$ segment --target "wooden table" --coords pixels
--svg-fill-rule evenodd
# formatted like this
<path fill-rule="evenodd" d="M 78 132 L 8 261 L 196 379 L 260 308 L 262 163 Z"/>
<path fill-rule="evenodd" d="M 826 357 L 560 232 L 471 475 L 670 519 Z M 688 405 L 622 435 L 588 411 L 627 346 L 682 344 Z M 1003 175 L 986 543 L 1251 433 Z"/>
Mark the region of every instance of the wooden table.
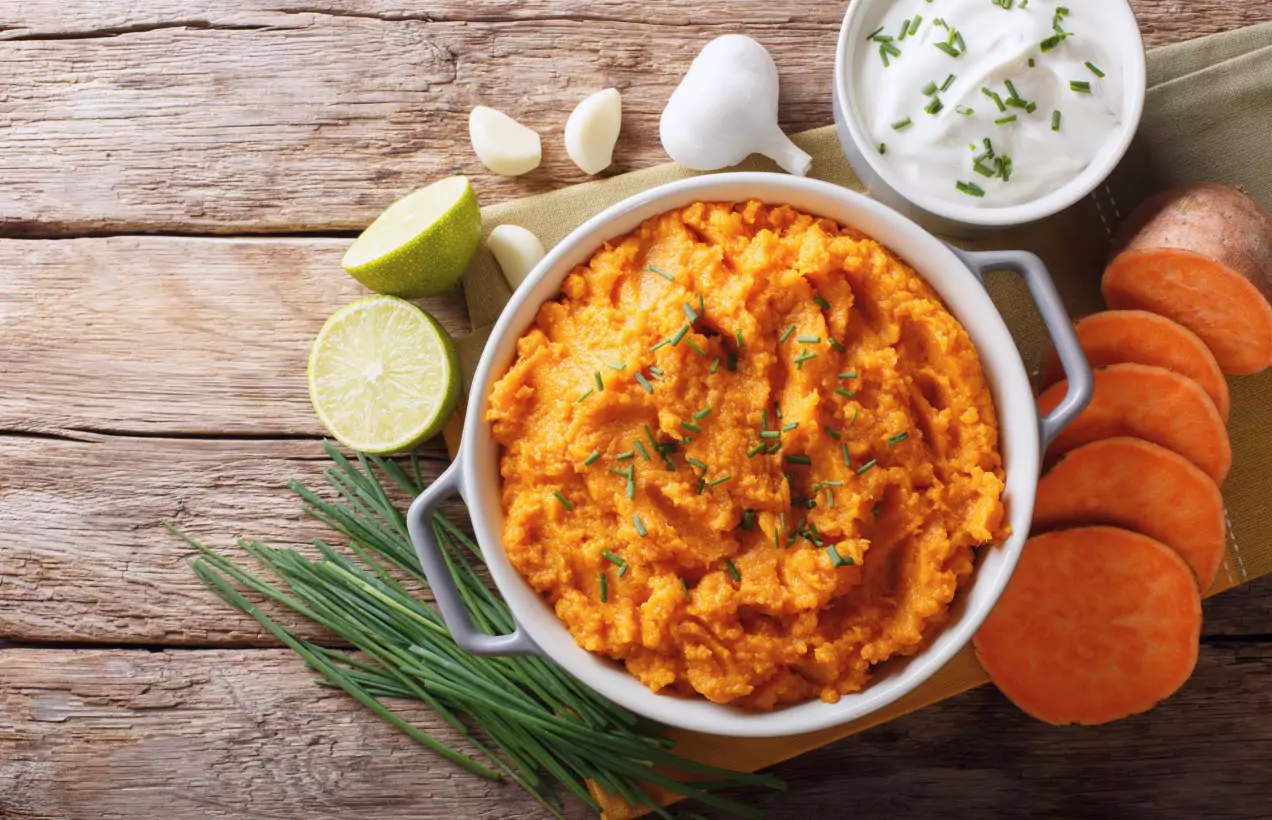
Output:
<path fill-rule="evenodd" d="M 24 0 L 0 11 L 0 535 L 0 818 L 418 818 L 529 818 L 540 812 L 516 787 L 487 784 L 440 762 L 340 696 L 313 686 L 302 664 L 204 591 L 185 564 L 190 553 L 158 526 L 163 517 L 228 550 L 237 534 L 299 544 L 323 532 L 300 515 L 283 482 L 320 478 L 322 432 L 306 400 L 303 358 L 324 317 L 362 292 L 337 264 L 348 239 L 395 197 L 448 173 L 468 173 L 486 204 L 583 181 L 561 150 L 564 116 L 583 94 L 611 84 L 624 92 L 625 122 L 613 173 L 659 163 L 656 119 L 677 77 L 708 37 L 744 30 L 769 45 L 783 73 L 782 124 L 792 132 L 830 122 L 830 61 L 843 4 L 803 0 L 704 3 L 602 0 Z M 773 816 L 1037 816 L 1268 817 L 1267 765 L 1272 759 L 1272 585 L 1264 581 L 1209 602 L 1199 671 L 1182 693 L 1149 715 L 1097 730 L 1057 730 L 1031 722 L 988 687 L 779 767 L 792 792 L 753 796 Z M 544 136 L 544 167 L 517 181 L 485 174 L 468 146 L 465 115 L 478 102 L 509 111 Z M 1150 46 L 1272 19 L 1272 0 L 1135 2 Z M 449 297 L 427 303 L 453 332 L 467 326 L 460 301 Z M 444 454 L 433 445 L 426 466 L 436 475 Z"/>

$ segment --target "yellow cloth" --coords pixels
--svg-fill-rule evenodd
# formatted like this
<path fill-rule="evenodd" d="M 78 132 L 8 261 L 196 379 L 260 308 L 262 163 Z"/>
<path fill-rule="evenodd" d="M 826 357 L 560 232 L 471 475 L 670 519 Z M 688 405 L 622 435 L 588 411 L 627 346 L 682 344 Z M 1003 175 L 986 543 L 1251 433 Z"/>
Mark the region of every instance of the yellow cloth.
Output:
<path fill-rule="evenodd" d="M 1038 253 L 1047 263 L 1071 314 L 1077 317 L 1103 308 L 1098 283 L 1108 249 L 1108 237 L 1118 220 L 1154 189 L 1189 180 L 1208 180 L 1241 185 L 1267 205 L 1272 205 L 1272 144 L 1265 135 L 1272 118 L 1272 27 L 1270 23 L 1150 52 L 1148 104 L 1137 142 L 1124 164 L 1098 195 L 1043 223 L 1007 232 L 967 246 L 1024 248 Z M 1214 594 L 1272 570 L 1272 505 L 1263 503 L 1272 480 L 1272 373 L 1233 381 L 1231 422 L 1234 465 L 1223 489 L 1231 523 L 1228 555 L 1209 594 Z M 680 754 L 712 764 L 747 771 L 760 769 L 981 685 L 988 680 L 969 647 L 913 694 L 862 721 L 817 733 L 780 739 L 742 740 L 672 730 Z M 509 222 L 531 229 L 549 249 L 581 222 L 608 206 L 650 187 L 695 174 L 680 166 L 664 165 L 482 209 L 485 231 Z M 481 250 L 464 283 L 474 334 L 460 342 L 466 386 L 489 331 L 511 294 L 489 252 Z M 1023 285 L 1012 276 L 990 276 L 987 287 L 1013 334 L 1031 371 L 1036 371 L 1047 340 L 1043 326 Z M 864 189 L 844 159 L 832 126 L 800 134 L 794 140 L 814 157 L 812 176 L 860 191 Z M 609 820 L 624 820 L 635 815 L 624 802 L 593 788 Z M 744 170 L 774 170 L 766 160 L 754 159 L 740 167 Z M 447 428 L 447 441 L 455 447 L 460 428 L 457 420 Z"/>

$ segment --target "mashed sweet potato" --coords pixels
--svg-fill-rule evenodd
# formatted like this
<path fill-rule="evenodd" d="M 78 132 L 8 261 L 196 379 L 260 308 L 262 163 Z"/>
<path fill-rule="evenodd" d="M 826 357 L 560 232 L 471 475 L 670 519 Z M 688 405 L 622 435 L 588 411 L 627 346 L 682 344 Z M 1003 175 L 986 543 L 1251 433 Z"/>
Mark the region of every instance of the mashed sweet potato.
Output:
<path fill-rule="evenodd" d="M 519 340 L 516 361 L 492 391 L 487 417 L 500 444 L 505 547 L 512 564 L 545 597 L 582 647 L 617 660 L 651 689 L 701 694 L 713 701 L 763 709 L 819 697 L 829 701 L 866 686 L 873 665 L 914 652 L 944 619 L 953 596 L 974 567 L 975 547 L 1006 536 L 996 413 L 978 356 L 967 334 L 918 275 L 875 241 L 794 209 L 751 203 L 697 204 L 650 219 L 631 234 L 608 244 L 566 278 L 561 297 L 542 306 L 533 327 Z"/>

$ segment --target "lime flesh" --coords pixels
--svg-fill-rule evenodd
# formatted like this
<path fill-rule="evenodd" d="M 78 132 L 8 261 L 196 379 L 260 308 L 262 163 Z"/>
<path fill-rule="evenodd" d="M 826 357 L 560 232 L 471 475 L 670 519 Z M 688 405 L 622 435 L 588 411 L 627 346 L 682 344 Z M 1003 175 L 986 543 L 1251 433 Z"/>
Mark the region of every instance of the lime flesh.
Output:
<path fill-rule="evenodd" d="M 311 348 L 308 370 L 310 396 L 317 416 L 336 439 L 351 449 L 372 453 L 393 453 L 409 450 L 438 433 L 454 410 L 460 394 L 459 364 L 454 344 L 441 326 L 429 314 L 409 302 L 390 296 L 372 296 L 345 307 L 328 319 Z"/>
<path fill-rule="evenodd" d="M 437 295 L 454 286 L 464 274 L 480 243 L 481 217 L 477 200 L 466 177 L 457 176 L 444 179 L 397 200 L 363 232 L 343 256 L 342 265 L 348 273 L 371 290 L 408 299 Z"/>

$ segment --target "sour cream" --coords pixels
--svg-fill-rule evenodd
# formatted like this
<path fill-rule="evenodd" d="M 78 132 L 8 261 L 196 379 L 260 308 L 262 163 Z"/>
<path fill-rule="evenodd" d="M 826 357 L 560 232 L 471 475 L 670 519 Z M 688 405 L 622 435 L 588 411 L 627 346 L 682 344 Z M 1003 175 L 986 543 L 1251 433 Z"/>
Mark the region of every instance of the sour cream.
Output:
<path fill-rule="evenodd" d="M 1031 202 L 1057 190 L 1087 168 L 1122 125 L 1124 69 L 1102 0 L 1026 0 L 1013 0 L 1009 9 L 990 0 L 898 0 L 873 4 L 862 31 L 876 33 L 856 51 L 849 83 L 860 123 L 900 182 L 946 202 L 990 208 Z"/>

